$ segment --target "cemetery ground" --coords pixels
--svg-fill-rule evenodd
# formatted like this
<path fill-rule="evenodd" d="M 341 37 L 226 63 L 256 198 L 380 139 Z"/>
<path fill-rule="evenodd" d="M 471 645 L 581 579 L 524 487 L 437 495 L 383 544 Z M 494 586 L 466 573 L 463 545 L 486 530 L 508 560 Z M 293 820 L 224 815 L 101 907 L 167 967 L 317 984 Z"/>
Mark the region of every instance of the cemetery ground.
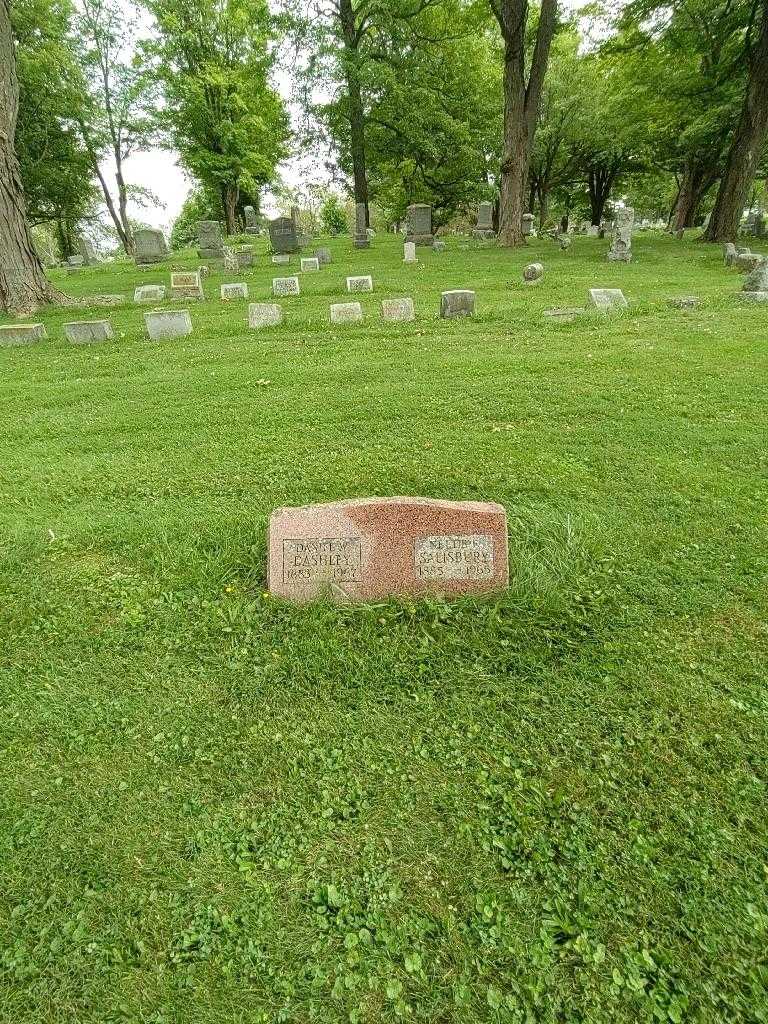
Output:
<path fill-rule="evenodd" d="M 301 276 L 301 297 L 284 299 L 285 323 L 259 332 L 247 327 L 247 301 L 220 303 L 220 283 L 246 280 L 252 301 L 270 301 L 270 280 L 299 267 L 273 267 L 259 238 L 255 268 L 232 273 L 211 267 L 205 301 L 162 305 L 190 309 L 194 334 L 158 343 L 148 341 L 133 289 L 202 262 L 191 251 L 146 269 L 126 264 L 50 274 L 69 294 L 124 293 L 120 306 L 45 311 L 48 338 L 30 347 L 1 349 L 2 765 L 0 849 L 0 1019 L 18 1022 L 493 1022 L 767 1021 L 768 1017 L 766 590 L 768 306 L 738 301 L 743 276 L 722 266 L 721 248 L 637 232 L 631 265 L 606 263 L 607 240 L 577 237 L 567 253 L 544 239 L 512 252 L 449 240 L 445 254 L 419 248 L 419 265 L 403 265 L 400 239 L 378 236 L 366 252 L 334 239 L 332 265 Z M 289 605 L 265 593 L 265 530 L 272 509 L 352 496 L 399 494 L 502 502 L 510 521 L 510 590 L 489 600 L 394 600 L 373 606 Z M 547 307 L 588 305 L 587 289 L 622 287 L 631 308 L 560 324 L 541 317 Z M 330 327 L 327 306 L 345 300 L 344 278 L 371 272 L 376 291 L 360 295 L 365 323 Z M 92 346 L 70 345 L 60 329 L 64 321 L 108 318 L 115 340 Z M 441 290 L 475 288 L 478 314 L 473 320 L 438 320 Z M 415 323 L 382 324 L 380 300 L 408 295 L 417 303 Z M 542 284 L 523 286 L 522 267 L 535 259 L 546 265 Z M 694 310 L 672 310 L 666 299 L 694 293 L 702 300 Z"/>

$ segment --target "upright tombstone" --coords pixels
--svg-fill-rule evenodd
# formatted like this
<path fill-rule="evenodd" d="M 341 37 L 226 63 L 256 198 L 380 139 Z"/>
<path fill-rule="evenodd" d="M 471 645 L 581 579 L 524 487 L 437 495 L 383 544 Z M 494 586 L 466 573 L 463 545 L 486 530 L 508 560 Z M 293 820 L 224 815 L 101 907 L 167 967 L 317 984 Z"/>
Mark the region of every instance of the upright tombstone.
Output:
<path fill-rule="evenodd" d="M 417 262 L 416 249 L 415 243 L 406 241 L 404 244 L 404 262 L 409 263 L 413 263 Z"/>
<path fill-rule="evenodd" d="M 731 267 L 734 265 L 734 261 L 737 255 L 735 243 L 729 242 L 724 245 L 724 250 L 723 254 L 724 258 L 724 263 L 726 267 Z"/>
<path fill-rule="evenodd" d="M 740 293 L 740 298 L 745 301 L 758 302 L 768 302 L 768 258 L 764 258 L 748 275 Z"/>
<path fill-rule="evenodd" d="M 526 265 L 523 270 L 523 281 L 527 284 L 537 284 L 542 280 L 544 272 L 543 264 L 539 262 L 536 262 Z"/>
<path fill-rule="evenodd" d="M 273 295 L 277 296 L 300 295 L 300 289 L 298 277 L 293 276 L 282 278 L 272 278 L 272 289 Z"/>
<path fill-rule="evenodd" d="M 475 312 L 475 292 L 471 290 L 449 290 L 441 293 L 441 299 L 440 314 L 441 318 L 449 319 L 469 316 L 473 316 Z"/>
<path fill-rule="evenodd" d="M 630 262 L 632 258 L 631 248 L 632 242 L 632 231 L 634 220 L 634 208 L 626 207 L 616 212 L 613 228 L 612 244 L 606 258 L 610 261 Z"/>
<path fill-rule="evenodd" d="M 239 299 L 247 299 L 249 295 L 249 291 L 247 283 L 225 283 L 220 286 L 220 297 L 222 301 L 227 301 Z"/>
<path fill-rule="evenodd" d="M 249 245 L 243 245 L 235 248 L 234 252 L 238 268 L 247 268 L 253 266 L 254 258 L 254 253 L 253 246 Z"/>
<path fill-rule="evenodd" d="M 207 220 L 198 221 L 197 229 L 198 233 L 198 253 L 201 258 L 210 259 L 222 259 L 224 255 L 224 245 L 219 221 Z"/>
<path fill-rule="evenodd" d="M 190 299 L 202 300 L 205 298 L 200 274 L 199 272 L 176 272 L 171 274 L 170 287 L 171 298 L 176 300 L 181 299 L 185 300 Z"/>
<path fill-rule="evenodd" d="M 522 214 L 522 233 L 524 238 L 530 237 L 533 233 L 534 215 L 530 213 Z"/>
<path fill-rule="evenodd" d="M 354 247 L 360 249 L 364 249 L 370 247 L 370 239 L 368 233 L 366 221 L 366 203 L 356 203 L 355 212 L 355 224 Z"/>
<path fill-rule="evenodd" d="M 415 312 L 413 299 L 409 297 L 383 300 L 381 304 L 382 320 L 390 322 L 409 322 L 415 320 Z"/>
<path fill-rule="evenodd" d="M 331 304 L 329 310 L 330 322 L 334 324 L 345 323 L 361 323 L 363 320 L 363 311 L 360 302 L 347 302 Z"/>
<path fill-rule="evenodd" d="M 486 201 L 479 203 L 477 217 L 477 222 L 472 234 L 475 239 L 482 240 L 486 240 L 495 238 L 496 234 L 493 227 L 493 203 Z"/>
<path fill-rule="evenodd" d="M 189 311 L 185 310 L 153 311 L 143 314 L 148 334 L 151 340 L 159 340 L 181 336 L 185 336 L 192 333 L 192 324 Z"/>
<path fill-rule="evenodd" d="M 428 204 L 413 204 L 407 207 L 406 216 L 406 241 L 412 242 L 418 246 L 432 246 L 434 239 L 432 224 L 432 206 Z"/>
<path fill-rule="evenodd" d="M 282 255 L 298 252 L 300 248 L 298 240 L 298 235 L 294 221 L 291 217 L 279 217 L 269 222 L 269 232 L 270 242 L 274 253 Z"/>
<path fill-rule="evenodd" d="M 136 265 L 143 265 L 161 262 L 167 254 L 167 247 L 163 233 L 158 229 L 148 228 L 144 229 L 137 229 L 134 233 L 134 252 Z"/>
<path fill-rule="evenodd" d="M 330 265 L 332 261 L 332 257 L 330 249 L 326 247 L 321 247 L 316 250 L 315 254 L 320 266 Z"/>
<path fill-rule="evenodd" d="M 88 239 L 82 236 L 79 236 L 78 241 L 78 247 L 83 258 L 84 265 L 94 265 L 99 262 L 92 244 Z"/>
<path fill-rule="evenodd" d="M 346 278 L 346 288 L 347 292 L 373 292 L 373 281 L 371 275 L 360 275 L 358 276 L 351 276 Z"/>
<path fill-rule="evenodd" d="M 250 329 L 260 329 L 258 328 L 280 325 L 283 321 L 283 312 L 281 306 L 275 303 L 250 303 L 248 309 L 248 324 Z"/>
<path fill-rule="evenodd" d="M 258 219 L 254 206 L 248 205 L 243 208 L 245 223 L 245 233 L 255 235 L 259 234 L 259 228 Z"/>
<path fill-rule="evenodd" d="M 509 579 L 506 509 L 496 503 L 448 501 L 414 497 L 354 499 L 300 508 L 279 508 L 270 517 L 268 543 L 268 588 L 274 594 L 300 603 L 327 595 L 337 601 L 378 601 L 394 595 L 420 597 L 431 593 L 449 596 L 488 594 L 506 589 Z"/>

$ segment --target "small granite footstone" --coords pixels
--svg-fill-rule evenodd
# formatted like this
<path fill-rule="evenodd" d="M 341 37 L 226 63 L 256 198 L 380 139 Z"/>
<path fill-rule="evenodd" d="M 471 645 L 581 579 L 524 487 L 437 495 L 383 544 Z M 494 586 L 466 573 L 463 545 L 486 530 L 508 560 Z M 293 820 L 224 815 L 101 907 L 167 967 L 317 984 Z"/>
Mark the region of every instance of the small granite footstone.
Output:
<path fill-rule="evenodd" d="M 440 239 L 435 239 L 432 244 L 432 250 L 437 253 L 443 253 L 446 249 L 446 244 L 444 240 Z"/>
<path fill-rule="evenodd" d="M 691 309 L 696 308 L 699 304 L 699 300 L 697 296 L 682 296 L 672 298 L 668 301 L 671 307 L 679 309 Z"/>
<path fill-rule="evenodd" d="M 344 303 L 331 304 L 330 309 L 330 322 L 335 324 L 342 323 L 361 323 L 363 320 L 363 312 L 360 302 L 348 302 Z"/>
<path fill-rule="evenodd" d="M 416 243 L 406 241 L 404 244 L 404 262 L 409 263 L 413 263 L 417 262 L 416 247 Z"/>
<path fill-rule="evenodd" d="M 276 264 L 284 265 L 290 263 L 290 258 L 289 254 L 274 254 L 271 258 L 271 263 Z"/>
<path fill-rule="evenodd" d="M 222 301 L 227 301 L 235 299 L 247 299 L 249 294 L 248 285 L 245 283 L 230 283 L 220 285 L 220 297 Z"/>
<path fill-rule="evenodd" d="M 66 337 L 71 343 L 84 344 L 102 342 L 112 338 L 113 332 L 109 321 L 86 321 L 63 323 L 63 329 Z"/>
<path fill-rule="evenodd" d="M 378 601 L 394 595 L 407 596 L 485 594 L 505 590 L 509 581 L 506 509 L 496 503 L 447 501 L 408 497 L 358 499 L 304 507 L 275 509 L 270 518 L 268 544 L 268 589 L 274 594 L 300 603 L 326 595 L 337 601 Z"/>
<path fill-rule="evenodd" d="M 150 339 L 159 340 L 192 334 L 192 324 L 189 310 L 165 310 L 163 311 L 154 311 L 143 314 Z"/>
<path fill-rule="evenodd" d="M 628 308 L 628 302 L 620 289 L 602 289 L 596 288 L 590 290 L 590 297 L 594 305 L 599 309 L 605 311 L 614 308 Z"/>
<path fill-rule="evenodd" d="M 543 315 L 548 318 L 558 322 L 568 323 L 573 322 L 581 315 L 585 313 L 584 307 L 557 307 L 544 311 Z"/>
<path fill-rule="evenodd" d="M 300 294 L 299 277 L 288 277 L 286 278 L 274 278 L 272 281 L 272 290 L 274 295 L 279 296 L 293 295 L 297 296 Z"/>
<path fill-rule="evenodd" d="M 406 298 L 383 300 L 381 306 L 383 320 L 394 322 L 409 322 L 415 320 L 415 313 L 413 299 L 407 296 Z"/>
<path fill-rule="evenodd" d="M 205 298 L 201 280 L 200 272 L 171 273 L 170 290 L 172 299 L 191 299 L 202 300 Z"/>
<path fill-rule="evenodd" d="M 275 303 L 250 303 L 248 309 L 248 322 L 249 328 L 255 329 L 277 325 L 283 323 L 283 312 L 281 307 Z"/>
<path fill-rule="evenodd" d="M 441 298 L 440 316 L 447 319 L 475 315 L 475 292 L 471 290 L 450 290 L 442 293 Z"/>
<path fill-rule="evenodd" d="M 526 266 L 523 271 L 523 279 L 526 284 L 534 284 L 539 282 L 543 278 L 544 268 L 541 263 L 535 262 Z"/>
<path fill-rule="evenodd" d="M 165 300 L 166 294 L 166 287 L 163 285 L 144 285 L 136 288 L 134 294 L 134 303 L 152 303 Z"/>
<path fill-rule="evenodd" d="M 352 276 L 346 278 L 346 287 L 348 292 L 373 292 L 373 282 L 371 276 Z"/>
<path fill-rule="evenodd" d="M 47 333 L 43 324 L 39 323 L 29 323 L 27 324 L 15 324 L 0 326 L 0 346 L 14 346 L 31 344 L 42 338 L 47 337 Z"/>
<path fill-rule="evenodd" d="M 301 272 L 308 272 L 319 271 L 320 267 L 319 259 L 316 257 L 310 257 L 306 258 L 301 258 L 300 265 Z"/>
<path fill-rule="evenodd" d="M 326 247 L 321 247 L 316 252 L 316 257 L 321 266 L 330 265 L 332 261 L 331 253 L 330 249 Z"/>

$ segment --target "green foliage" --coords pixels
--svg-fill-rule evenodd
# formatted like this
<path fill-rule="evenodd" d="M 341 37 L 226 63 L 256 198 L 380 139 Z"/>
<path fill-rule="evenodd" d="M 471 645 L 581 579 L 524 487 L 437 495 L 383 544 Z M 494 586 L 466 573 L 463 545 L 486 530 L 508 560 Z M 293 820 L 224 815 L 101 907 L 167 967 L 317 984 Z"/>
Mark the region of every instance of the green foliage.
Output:
<path fill-rule="evenodd" d="M 148 0 L 147 7 L 156 21 L 156 37 L 144 46 L 145 55 L 162 87 L 166 105 L 163 114 L 169 128 L 169 141 L 178 149 L 183 165 L 204 187 L 221 195 L 225 214 L 231 218 L 230 229 L 234 230 L 234 215 L 241 189 L 251 197 L 258 196 L 261 188 L 275 177 L 277 163 L 286 154 L 287 118 L 282 101 L 268 83 L 272 62 L 270 44 L 274 28 L 266 0 L 227 0 L 223 5 L 211 0 Z"/>
<path fill-rule="evenodd" d="M 336 193 L 329 193 L 324 200 L 320 209 L 320 215 L 321 229 L 324 234 L 336 235 L 345 233 L 348 229 L 346 210 Z"/>
<path fill-rule="evenodd" d="M 12 5 L 13 32 L 17 43 L 16 60 L 19 85 L 19 111 L 15 142 L 25 193 L 28 217 L 32 223 L 60 222 L 72 229 L 77 222 L 93 211 L 95 199 L 88 156 L 74 127 L 75 118 L 84 115 L 88 101 L 71 42 L 70 35 L 73 10 L 68 0 L 19 0 Z"/>
<path fill-rule="evenodd" d="M 765 782 L 768 772 L 765 498 L 765 313 L 736 299 L 740 276 L 723 268 L 720 248 L 637 232 L 631 265 L 606 264 L 607 241 L 578 237 L 566 254 L 542 238 L 513 253 L 449 242 L 444 254 L 421 250 L 418 268 L 403 266 L 400 240 L 380 234 L 363 258 L 377 291 L 363 296 L 364 325 L 329 328 L 328 309 L 362 261 L 348 238 L 330 241 L 331 267 L 305 277 L 281 327 L 259 335 L 245 327 L 245 306 L 219 303 L 224 270 L 213 268 L 189 338 L 150 343 L 131 289 L 199 261 L 182 253 L 147 272 L 126 262 L 53 277 L 77 296 L 123 292 L 128 301 L 110 310 L 90 303 L 76 318 L 110 317 L 116 340 L 93 348 L 67 344 L 60 331 L 73 309 L 43 310 L 48 339 L 25 349 L 0 348 L 3 501 L 0 505 L 0 663 L 3 710 L 0 720 L 1 1017 L 16 1024 L 351 1024 L 578 1024 L 758 1024 L 768 1016 Z M 498 500 L 509 510 L 510 591 L 488 600 L 382 602 L 374 606 L 292 606 L 265 595 L 266 525 L 274 507 L 376 493 Z M 596 282 L 623 288 L 632 305 L 618 316 L 586 314 L 573 324 L 553 324 L 540 315 L 551 305 L 582 305 Z M 454 283 L 477 289 L 478 316 L 460 323 L 437 319 L 438 293 Z M 255 302 L 269 297 L 273 269 L 261 237 L 254 268 L 242 272 Z M 416 323 L 380 324 L 381 297 L 414 295 Z M 521 268 L 535 258 L 548 268 L 538 288 L 522 287 Z M 699 294 L 701 308 L 681 314 L 665 302 L 673 295 Z"/>

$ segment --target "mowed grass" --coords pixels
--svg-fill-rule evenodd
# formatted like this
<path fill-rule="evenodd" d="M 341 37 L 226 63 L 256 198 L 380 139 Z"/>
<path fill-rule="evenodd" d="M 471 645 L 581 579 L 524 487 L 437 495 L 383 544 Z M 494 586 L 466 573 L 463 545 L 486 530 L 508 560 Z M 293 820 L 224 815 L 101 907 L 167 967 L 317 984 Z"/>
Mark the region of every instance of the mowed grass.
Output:
<path fill-rule="evenodd" d="M 245 279 L 253 301 L 268 300 L 271 278 L 299 269 L 272 267 L 261 239 L 254 269 L 206 278 L 207 301 L 190 305 L 194 335 L 157 344 L 147 340 L 132 289 L 199 262 L 192 252 L 143 270 L 125 264 L 51 276 L 73 294 L 124 293 L 128 301 L 112 309 L 45 312 L 49 339 L 28 348 L 0 348 L 0 639 L 2 777 L 0 787 L 0 1019 L 15 1022 L 185 1024 L 280 1022 L 755 1022 L 768 1020 L 767 550 L 768 307 L 739 302 L 740 274 L 724 269 L 719 247 L 637 233 L 631 266 L 606 263 L 607 241 L 577 238 L 567 254 L 542 239 L 514 253 L 450 240 L 443 255 L 419 249 L 419 266 L 404 266 L 399 239 L 379 235 L 367 253 L 335 239 L 332 266 L 301 277 L 302 297 L 283 300 L 286 324 L 260 333 L 247 330 L 245 302 L 219 303 L 220 282 Z M 354 496 L 398 494 L 501 501 L 510 515 L 511 587 L 493 600 L 390 602 L 371 607 L 291 606 L 265 594 L 265 531 L 272 508 Z M 618 316 L 589 313 L 572 325 L 547 322 L 541 312 L 555 305 L 586 305 L 589 286 L 622 287 L 632 307 Z M 330 327 L 328 303 L 344 300 L 344 276 L 371 272 L 363 326 Z M 59 326 L 66 320 L 106 316 L 116 328 L 115 342 L 87 347 L 68 345 Z M 444 322 L 436 317 L 441 289 L 474 287 L 479 315 L 472 321 Z M 416 323 L 383 326 L 378 302 L 407 294 L 417 302 Z M 547 267 L 541 286 L 523 286 L 521 267 L 537 258 Z M 694 312 L 672 310 L 666 299 L 690 293 L 702 299 Z"/>

